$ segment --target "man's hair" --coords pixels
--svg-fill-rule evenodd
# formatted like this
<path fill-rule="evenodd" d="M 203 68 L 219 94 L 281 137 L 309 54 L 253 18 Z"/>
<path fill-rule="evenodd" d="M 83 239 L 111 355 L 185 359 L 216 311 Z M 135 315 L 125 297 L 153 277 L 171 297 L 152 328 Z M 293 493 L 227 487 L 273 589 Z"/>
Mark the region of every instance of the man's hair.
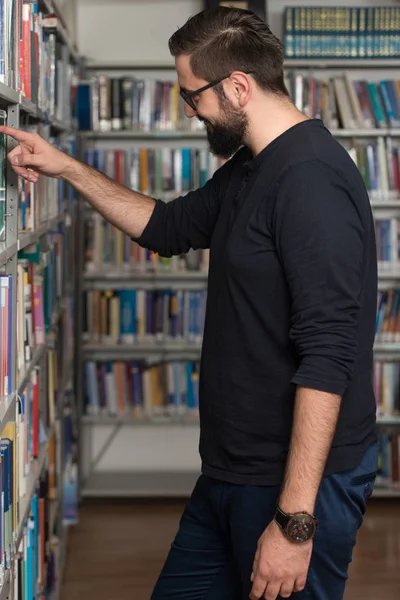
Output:
<path fill-rule="evenodd" d="M 261 89 L 280 95 L 288 96 L 283 74 L 283 46 L 279 39 L 273 34 L 267 24 L 252 11 L 225 7 L 219 7 L 204 10 L 188 19 L 186 23 L 173 34 L 169 41 L 169 47 L 171 56 L 190 55 L 190 65 L 194 75 L 209 82 L 229 74 L 234 71 L 251 72 L 253 77 Z"/>

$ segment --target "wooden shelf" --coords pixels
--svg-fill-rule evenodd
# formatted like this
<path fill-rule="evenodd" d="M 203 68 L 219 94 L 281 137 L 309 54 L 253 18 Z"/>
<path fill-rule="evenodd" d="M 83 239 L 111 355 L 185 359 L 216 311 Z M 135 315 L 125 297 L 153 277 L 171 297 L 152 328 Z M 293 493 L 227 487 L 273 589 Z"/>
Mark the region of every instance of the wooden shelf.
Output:
<path fill-rule="evenodd" d="M 387 269 L 385 268 L 379 268 L 378 271 L 378 275 L 379 279 L 384 280 L 395 280 L 400 279 L 400 267 L 398 266 L 396 267 L 392 267 Z"/>
<path fill-rule="evenodd" d="M 129 289 L 146 289 L 150 290 L 155 289 L 176 289 L 199 290 L 206 289 L 208 276 L 207 272 L 195 271 L 161 272 L 152 273 L 150 272 L 112 270 L 108 268 L 107 270 L 93 271 L 88 270 L 84 276 L 84 290 L 100 289 L 101 290 L 105 288 L 110 289 L 124 290 Z"/>
<path fill-rule="evenodd" d="M 87 61 L 84 66 L 87 70 L 94 71 L 106 71 L 119 70 L 123 71 L 126 70 L 130 71 L 137 70 L 171 70 L 175 71 L 175 65 L 172 60 L 162 61 L 152 60 L 135 62 L 127 61 L 111 61 L 107 62 L 99 61 L 100 62 L 92 61 Z"/>
<path fill-rule="evenodd" d="M 320 59 L 308 58 L 286 58 L 284 61 L 284 68 L 298 68 L 311 69 L 315 68 L 324 69 L 335 68 L 342 69 L 355 68 L 366 69 L 375 68 L 379 69 L 388 68 L 400 69 L 400 58 L 380 58 L 350 59 L 324 58 Z"/>
<path fill-rule="evenodd" d="M 200 358 L 201 346 L 197 344 L 189 344 L 169 342 L 159 343 L 154 342 L 146 344 L 142 343 L 134 345 L 130 344 L 122 345 L 123 344 L 108 345 L 104 343 L 96 344 L 87 343 L 83 345 L 83 354 L 85 360 L 124 360 L 147 359 L 159 360 L 167 358 L 172 361 L 175 360 L 197 360 Z"/>
<path fill-rule="evenodd" d="M 206 140 L 206 132 L 203 130 L 185 130 L 179 131 L 175 130 L 155 131 L 142 131 L 120 130 L 118 131 L 80 131 L 79 133 L 82 139 L 95 141 L 106 140 L 125 140 L 158 139 L 202 139 Z M 375 128 L 373 129 L 331 129 L 332 136 L 336 138 L 357 138 L 361 137 L 374 138 L 380 136 L 387 136 L 400 137 L 400 128 Z"/>
<path fill-rule="evenodd" d="M 303 68 L 308 69 L 317 68 L 321 69 L 334 68 L 342 69 L 353 68 L 400 68 L 400 59 L 369 58 L 365 59 L 331 59 L 325 58 L 321 59 L 305 58 L 286 58 L 284 61 L 284 68 L 288 69 L 295 68 Z M 153 59 L 135 62 L 122 60 L 120 61 L 86 61 L 85 68 L 92 71 L 133 70 L 171 70 L 175 71 L 175 65 L 173 61 L 169 60 L 162 60 L 158 61 Z"/>
<path fill-rule="evenodd" d="M 163 426 L 188 426 L 199 427 L 199 417 L 194 415 L 170 416 L 161 416 L 146 418 L 136 418 L 130 415 L 118 416 L 111 416 L 107 415 L 97 416 L 84 415 L 81 419 L 81 422 L 86 425 L 93 426 L 125 425 L 134 427 Z"/>
<path fill-rule="evenodd" d="M 388 136 L 399 137 L 400 135 L 400 128 L 375 128 L 373 129 L 331 129 L 332 136 L 338 138 L 368 137 Z"/>
<path fill-rule="evenodd" d="M 400 353 L 400 342 L 376 342 L 374 345 L 374 351 L 377 352 L 396 353 Z"/>
<path fill-rule="evenodd" d="M 377 424 L 381 426 L 392 426 L 390 425 L 400 426 L 400 416 L 381 416 L 377 417 Z"/>
<path fill-rule="evenodd" d="M 200 473 L 184 471 L 150 471 L 124 472 L 119 471 L 107 472 L 104 471 L 95 473 L 89 477 L 89 481 L 82 487 L 82 497 L 155 497 L 159 496 L 164 497 L 188 497 L 192 492 L 195 484 Z"/>
<path fill-rule="evenodd" d="M 375 498 L 400 498 L 400 489 L 395 489 L 376 487 L 373 492 L 372 497 Z"/>
<path fill-rule="evenodd" d="M 400 198 L 396 199 L 388 199 L 390 198 L 385 199 L 383 198 L 379 199 L 375 199 L 371 197 L 370 198 L 371 207 L 375 209 L 399 209 L 400 207 Z"/>
<path fill-rule="evenodd" d="M 144 131 L 122 130 L 117 131 L 83 131 L 79 132 L 81 137 L 86 140 L 124 140 L 159 139 L 202 139 L 206 140 L 206 133 L 202 130 L 186 130 Z"/>

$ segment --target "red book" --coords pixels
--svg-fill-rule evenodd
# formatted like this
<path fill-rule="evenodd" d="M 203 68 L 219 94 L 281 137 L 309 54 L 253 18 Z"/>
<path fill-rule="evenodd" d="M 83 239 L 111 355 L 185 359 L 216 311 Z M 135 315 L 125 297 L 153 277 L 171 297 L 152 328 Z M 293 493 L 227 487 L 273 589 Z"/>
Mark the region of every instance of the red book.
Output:
<path fill-rule="evenodd" d="M 39 422 L 39 392 L 38 373 L 35 371 L 32 378 L 33 386 L 33 391 L 32 414 L 32 445 L 33 457 L 36 458 L 38 457 L 38 444 Z"/>
<path fill-rule="evenodd" d="M 27 99 L 31 100 L 31 4 L 23 4 L 23 11 L 22 34 L 23 67 L 23 78 L 24 94 Z"/>

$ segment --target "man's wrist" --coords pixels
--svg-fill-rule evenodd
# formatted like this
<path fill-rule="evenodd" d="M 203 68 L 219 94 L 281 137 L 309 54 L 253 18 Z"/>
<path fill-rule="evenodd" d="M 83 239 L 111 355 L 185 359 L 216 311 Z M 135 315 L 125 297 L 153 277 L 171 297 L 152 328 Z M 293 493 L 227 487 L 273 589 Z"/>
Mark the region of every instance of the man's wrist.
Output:
<path fill-rule="evenodd" d="M 65 153 L 65 160 L 60 177 L 66 181 L 67 183 L 74 184 L 78 183 L 77 179 L 78 180 L 80 175 L 80 171 L 81 163 L 77 160 L 70 156 Z"/>
<path fill-rule="evenodd" d="M 308 490 L 307 494 L 299 493 L 292 493 L 286 485 L 282 490 L 278 503 L 279 507 L 286 513 L 293 513 L 301 511 L 305 511 L 312 514 L 315 508 L 316 498 L 316 494 L 312 493 Z"/>
<path fill-rule="evenodd" d="M 314 502 L 309 499 L 287 499 L 281 498 L 278 503 L 278 506 L 286 513 L 290 513 L 292 514 L 298 512 L 302 512 L 304 511 L 310 514 L 313 514 L 315 507 L 315 500 Z"/>

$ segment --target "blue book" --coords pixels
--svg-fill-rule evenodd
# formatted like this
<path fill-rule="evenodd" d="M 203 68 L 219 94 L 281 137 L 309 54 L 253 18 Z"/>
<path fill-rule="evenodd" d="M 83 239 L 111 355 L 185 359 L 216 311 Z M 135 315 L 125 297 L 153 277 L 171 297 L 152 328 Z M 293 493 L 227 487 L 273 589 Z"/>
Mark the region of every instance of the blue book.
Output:
<path fill-rule="evenodd" d="M 32 533 L 32 539 L 33 543 L 32 547 L 33 563 L 32 567 L 33 575 L 33 585 L 35 590 L 39 577 L 39 563 L 38 559 L 39 551 L 39 525 L 38 502 L 38 498 L 36 493 L 32 500 L 32 524 L 33 528 Z M 36 596 L 34 594 L 34 599 Z"/>
<path fill-rule="evenodd" d="M 10 496 L 11 482 L 10 477 L 11 463 L 10 458 L 11 454 L 8 441 L 2 440 L 0 446 L 0 452 L 2 456 L 3 470 L 4 509 L 3 516 L 4 548 L 3 559 L 4 557 L 4 568 L 6 569 L 10 567 L 10 552 L 12 537 L 12 513 L 10 503 Z"/>
<path fill-rule="evenodd" d="M 92 91 L 92 85 L 88 82 L 83 81 L 78 84 L 76 91 L 76 114 L 78 129 L 82 131 L 87 131 L 93 129 L 92 116 L 92 105 L 91 101 Z"/>
<path fill-rule="evenodd" d="M 189 410 L 193 410 L 195 408 L 194 403 L 194 399 L 192 383 L 193 365 L 193 363 L 188 361 L 185 365 L 186 375 L 187 400 L 187 406 Z"/>
<path fill-rule="evenodd" d="M 136 290 L 121 290 L 120 293 L 120 330 L 121 338 L 124 343 L 133 343 L 135 338 L 136 330 Z"/>

